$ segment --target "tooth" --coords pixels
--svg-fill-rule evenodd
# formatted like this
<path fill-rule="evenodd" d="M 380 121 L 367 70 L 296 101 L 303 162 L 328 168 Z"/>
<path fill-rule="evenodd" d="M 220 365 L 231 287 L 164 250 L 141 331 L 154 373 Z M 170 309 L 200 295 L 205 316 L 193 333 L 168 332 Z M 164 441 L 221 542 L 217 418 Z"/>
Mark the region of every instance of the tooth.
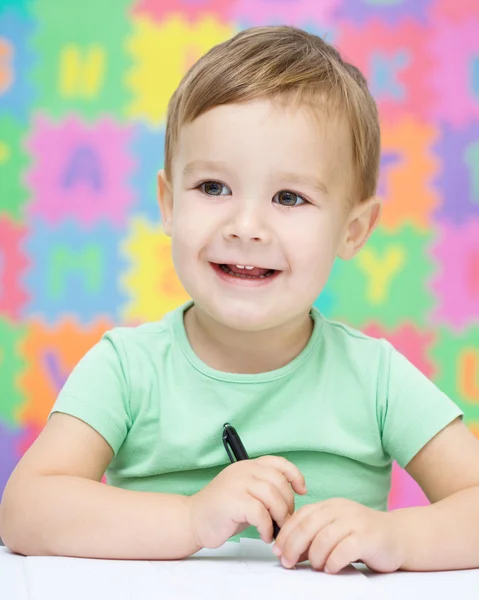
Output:
<path fill-rule="evenodd" d="M 254 266 L 246 266 L 243 268 L 247 268 L 245 269 L 250 270 L 254 269 Z"/>
<path fill-rule="evenodd" d="M 240 269 L 244 269 L 245 267 L 241 265 L 236 265 L 236 267 Z M 247 266 L 246 268 L 248 268 Z"/>

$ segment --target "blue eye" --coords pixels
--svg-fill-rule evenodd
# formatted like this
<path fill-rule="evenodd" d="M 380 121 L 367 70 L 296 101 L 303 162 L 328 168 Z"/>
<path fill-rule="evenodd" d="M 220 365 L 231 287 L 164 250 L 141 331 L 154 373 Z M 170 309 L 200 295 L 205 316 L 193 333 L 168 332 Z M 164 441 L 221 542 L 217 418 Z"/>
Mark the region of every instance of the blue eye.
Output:
<path fill-rule="evenodd" d="M 307 201 L 297 194 L 293 192 L 286 190 L 282 190 L 275 195 L 274 198 L 279 198 L 276 202 L 282 206 L 289 207 L 293 207 L 298 206 L 307 202 Z"/>
<path fill-rule="evenodd" d="M 228 194 L 222 194 L 222 189 L 228 189 L 230 194 L 232 193 L 227 186 L 219 182 L 215 181 L 207 181 L 202 183 L 199 187 L 204 194 L 211 196 L 217 196 L 228 195 Z"/>

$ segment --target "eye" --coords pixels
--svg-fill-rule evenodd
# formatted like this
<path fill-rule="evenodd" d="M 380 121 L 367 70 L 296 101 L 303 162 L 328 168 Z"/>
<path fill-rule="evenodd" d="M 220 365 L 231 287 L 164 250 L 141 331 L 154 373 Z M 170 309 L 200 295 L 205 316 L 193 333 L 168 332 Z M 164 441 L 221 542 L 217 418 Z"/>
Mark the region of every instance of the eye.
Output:
<path fill-rule="evenodd" d="M 206 181 L 198 186 L 201 191 L 207 195 L 212 196 L 218 196 L 231 194 L 231 191 L 226 185 L 216 181 Z M 222 189 L 226 189 L 229 190 L 227 194 L 222 194 Z"/>
<path fill-rule="evenodd" d="M 272 199 L 276 202 L 282 206 L 289 207 L 293 207 L 301 205 L 307 203 L 307 201 L 299 195 L 293 192 L 286 190 L 282 190 L 276 194 Z M 274 200 L 276 198 L 278 200 Z"/>

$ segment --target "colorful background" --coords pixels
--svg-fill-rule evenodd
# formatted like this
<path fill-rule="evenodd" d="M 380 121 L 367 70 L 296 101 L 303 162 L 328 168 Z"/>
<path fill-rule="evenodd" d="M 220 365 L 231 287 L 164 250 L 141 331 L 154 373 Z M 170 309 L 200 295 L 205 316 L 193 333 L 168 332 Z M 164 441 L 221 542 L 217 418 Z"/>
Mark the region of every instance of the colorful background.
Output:
<path fill-rule="evenodd" d="M 479 437 L 479 2 L 473 0 L 73 0 L 0 0 L 0 494 L 16 463 L 41 430 L 58 392 L 76 362 L 110 327 L 158 319 L 188 298 L 174 274 L 168 238 L 163 234 L 155 196 L 155 172 L 162 167 L 166 105 L 186 68 L 208 49 L 250 25 L 287 23 L 324 36 L 365 72 L 380 109 L 383 139 L 380 191 L 386 202 L 382 224 L 365 248 L 353 262 L 337 262 L 327 286 L 317 303 L 326 316 L 344 321 L 373 335 L 386 337 L 463 408 L 468 425 Z M 390 507 L 426 503 L 421 490 L 404 472 L 395 466 Z"/>

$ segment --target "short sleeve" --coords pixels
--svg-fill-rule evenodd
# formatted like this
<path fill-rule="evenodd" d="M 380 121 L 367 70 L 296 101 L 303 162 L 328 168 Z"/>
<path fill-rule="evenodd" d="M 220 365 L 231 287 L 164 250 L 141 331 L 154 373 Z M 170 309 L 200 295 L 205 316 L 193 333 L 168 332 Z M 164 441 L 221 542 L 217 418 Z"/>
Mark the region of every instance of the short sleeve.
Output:
<path fill-rule="evenodd" d="M 463 411 L 429 379 L 390 344 L 384 340 L 385 345 L 389 360 L 386 360 L 386 384 L 383 388 L 385 392 L 382 432 L 382 442 L 385 452 L 396 460 L 399 465 L 404 468 L 415 455 L 438 433 L 456 418 L 463 416 Z"/>
<path fill-rule="evenodd" d="M 112 447 L 115 456 L 124 441 L 131 426 L 131 421 L 129 401 L 129 385 L 126 358 L 118 331 L 114 329 L 104 334 L 100 341 L 88 351 L 76 365 L 62 388 L 50 413 L 48 418 L 55 412 L 67 413 L 85 422 L 97 431 L 107 442 Z"/>

